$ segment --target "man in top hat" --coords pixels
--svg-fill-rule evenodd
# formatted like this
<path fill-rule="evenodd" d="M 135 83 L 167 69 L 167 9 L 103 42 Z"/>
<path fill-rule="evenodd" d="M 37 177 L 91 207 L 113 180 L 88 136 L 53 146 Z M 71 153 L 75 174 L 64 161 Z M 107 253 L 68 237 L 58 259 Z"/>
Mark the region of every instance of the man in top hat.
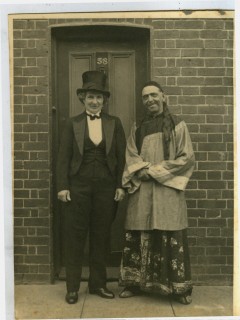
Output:
<path fill-rule="evenodd" d="M 82 74 L 83 83 L 82 88 L 77 89 L 77 95 L 86 108 L 84 112 L 68 120 L 62 135 L 57 164 L 57 184 L 58 198 L 63 204 L 63 219 L 66 271 L 66 284 L 67 288 L 66 301 L 71 304 L 78 302 L 78 293 L 80 286 L 82 264 L 86 239 L 89 231 L 89 292 L 109 299 L 114 298 L 114 294 L 106 288 L 106 256 L 109 246 L 109 242 L 111 225 L 115 217 L 118 202 L 124 198 L 125 193 L 122 187 L 122 177 L 125 161 L 125 148 L 126 144 L 124 131 L 120 119 L 102 112 L 104 105 L 110 94 L 105 88 L 106 82 L 106 77 L 104 73 L 97 71 L 88 71 Z"/>

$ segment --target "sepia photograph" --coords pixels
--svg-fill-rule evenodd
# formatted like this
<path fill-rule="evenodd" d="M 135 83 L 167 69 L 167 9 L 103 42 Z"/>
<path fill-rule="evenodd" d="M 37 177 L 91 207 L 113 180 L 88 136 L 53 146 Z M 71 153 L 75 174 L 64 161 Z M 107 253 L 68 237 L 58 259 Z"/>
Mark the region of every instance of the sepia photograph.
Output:
<path fill-rule="evenodd" d="M 234 10 L 187 10 L 157 11 L 45 13 L 8 14 L 8 21 L 12 147 L 13 193 L 14 305 L 15 319 L 149 318 L 194 317 L 230 317 L 239 315 L 234 304 L 234 222 L 236 218 L 234 151 L 235 147 L 234 124 L 235 104 L 234 57 Z"/>

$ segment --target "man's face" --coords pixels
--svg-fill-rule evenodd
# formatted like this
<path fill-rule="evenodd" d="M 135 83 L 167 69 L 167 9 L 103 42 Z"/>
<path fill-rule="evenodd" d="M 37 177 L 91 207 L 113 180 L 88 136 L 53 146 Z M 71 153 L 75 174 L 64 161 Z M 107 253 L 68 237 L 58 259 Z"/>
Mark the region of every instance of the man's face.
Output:
<path fill-rule="evenodd" d="M 163 103 L 165 100 L 165 98 L 163 92 L 161 92 L 159 88 L 155 86 L 147 86 L 143 88 L 142 93 L 142 98 L 143 104 L 151 114 L 159 114 L 163 112 Z"/>
<path fill-rule="evenodd" d="M 104 98 L 102 93 L 100 93 L 92 91 L 88 91 L 84 100 L 83 101 L 85 107 L 87 111 L 88 111 L 93 114 L 100 112 L 103 107 Z"/>

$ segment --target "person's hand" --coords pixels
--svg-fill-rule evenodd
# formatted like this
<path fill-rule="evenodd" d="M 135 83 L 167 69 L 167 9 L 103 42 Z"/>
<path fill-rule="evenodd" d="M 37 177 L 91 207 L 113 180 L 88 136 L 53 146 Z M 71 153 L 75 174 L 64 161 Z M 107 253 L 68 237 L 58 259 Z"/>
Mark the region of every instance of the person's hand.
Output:
<path fill-rule="evenodd" d="M 120 188 L 117 188 L 115 194 L 114 200 L 117 201 L 122 201 L 125 196 L 125 192 L 124 189 Z"/>
<path fill-rule="evenodd" d="M 149 180 L 150 178 L 149 174 L 148 173 L 148 169 L 144 168 L 142 169 L 137 172 L 137 176 L 140 180 L 145 181 Z"/>
<path fill-rule="evenodd" d="M 58 199 L 63 202 L 66 202 L 71 201 L 70 195 L 70 191 L 68 190 L 63 190 L 59 192 L 58 193 Z"/>

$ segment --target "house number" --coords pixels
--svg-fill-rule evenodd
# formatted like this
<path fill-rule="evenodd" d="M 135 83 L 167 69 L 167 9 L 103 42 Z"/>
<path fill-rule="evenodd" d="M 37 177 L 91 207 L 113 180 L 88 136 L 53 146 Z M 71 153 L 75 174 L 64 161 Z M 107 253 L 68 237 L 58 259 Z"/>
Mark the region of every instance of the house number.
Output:
<path fill-rule="evenodd" d="M 97 57 L 97 64 L 99 65 L 104 64 L 102 65 L 107 65 L 108 63 L 108 58 L 103 58 L 99 57 L 98 59 Z"/>

